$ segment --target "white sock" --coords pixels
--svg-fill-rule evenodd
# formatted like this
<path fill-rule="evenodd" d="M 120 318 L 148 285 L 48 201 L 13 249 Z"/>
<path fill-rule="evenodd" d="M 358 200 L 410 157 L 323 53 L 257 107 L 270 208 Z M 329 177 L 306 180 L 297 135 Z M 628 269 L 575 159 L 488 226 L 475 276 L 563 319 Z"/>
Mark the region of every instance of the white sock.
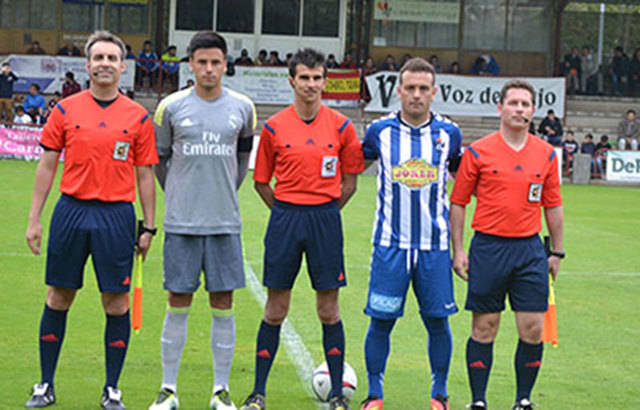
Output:
<path fill-rule="evenodd" d="M 235 346 L 235 322 L 233 310 L 229 310 L 213 309 L 211 332 L 211 347 L 213 356 L 214 378 L 214 393 L 220 390 L 224 389 L 228 390 L 229 378 Z"/>
<path fill-rule="evenodd" d="M 169 307 L 166 313 L 161 338 L 161 346 L 163 373 L 162 388 L 177 392 L 177 379 L 181 357 L 187 336 L 187 321 L 189 308 L 177 308 Z"/>

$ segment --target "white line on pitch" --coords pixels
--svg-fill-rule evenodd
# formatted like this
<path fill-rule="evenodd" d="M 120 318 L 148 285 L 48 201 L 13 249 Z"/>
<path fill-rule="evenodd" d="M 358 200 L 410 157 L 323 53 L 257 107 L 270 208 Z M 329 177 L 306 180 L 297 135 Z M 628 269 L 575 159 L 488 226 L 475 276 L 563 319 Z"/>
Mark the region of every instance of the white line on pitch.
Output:
<path fill-rule="evenodd" d="M 281 339 L 284 344 L 289 357 L 296 367 L 297 372 L 305 390 L 309 396 L 315 399 L 314 395 L 311 389 L 311 379 L 315 366 L 314 362 L 301 337 L 296 331 L 289 319 L 286 318 L 281 328 Z M 267 297 L 265 292 L 250 264 L 245 263 L 246 270 L 247 286 L 254 297 L 264 309 Z M 318 409 L 327 409 L 326 405 L 316 401 Z"/>

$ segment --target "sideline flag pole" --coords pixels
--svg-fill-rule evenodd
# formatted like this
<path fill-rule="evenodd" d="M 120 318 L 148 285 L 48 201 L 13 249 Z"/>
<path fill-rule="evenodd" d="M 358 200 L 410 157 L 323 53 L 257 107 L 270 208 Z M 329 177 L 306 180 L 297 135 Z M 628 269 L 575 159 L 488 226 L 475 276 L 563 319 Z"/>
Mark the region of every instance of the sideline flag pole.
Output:
<path fill-rule="evenodd" d="M 548 308 L 544 316 L 542 338 L 542 342 L 551 343 L 554 348 L 558 348 L 558 336 L 557 321 L 555 297 L 553 276 L 550 271 L 549 273 L 549 285 Z M 544 239 L 545 249 L 550 252 L 550 242 L 549 236 L 545 236 Z"/>
<path fill-rule="evenodd" d="M 132 328 L 135 334 L 139 334 L 142 328 L 142 291 L 143 287 L 142 254 L 136 253 L 134 261 L 133 276 L 132 282 L 134 287 L 133 291 L 132 314 Z M 138 223 L 138 238 L 142 231 L 141 228 L 143 222 L 141 219 Z"/>

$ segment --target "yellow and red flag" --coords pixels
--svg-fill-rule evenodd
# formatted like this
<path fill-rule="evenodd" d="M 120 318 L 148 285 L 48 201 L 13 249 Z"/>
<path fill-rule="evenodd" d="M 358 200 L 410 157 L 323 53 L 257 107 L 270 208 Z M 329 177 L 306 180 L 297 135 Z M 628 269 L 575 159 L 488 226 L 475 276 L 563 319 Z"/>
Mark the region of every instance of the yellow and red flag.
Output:
<path fill-rule="evenodd" d="M 360 97 L 360 71 L 357 69 L 337 69 L 335 70 L 329 70 L 326 88 L 323 92 L 322 97 L 323 99 L 346 100 L 358 100 Z"/>
<path fill-rule="evenodd" d="M 549 290 L 548 309 L 544 316 L 543 330 L 542 337 L 542 342 L 552 343 L 552 345 L 554 348 L 558 347 L 558 335 L 557 322 L 555 298 L 553 282 L 553 278 L 550 272 L 549 275 Z"/>
<path fill-rule="evenodd" d="M 142 274 L 142 254 L 137 253 L 134 260 L 133 279 L 133 299 L 131 312 L 132 318 L 132 328 L 135 334 L 139 333 L 142 327 L 142 289 L 143 285 Z"/>

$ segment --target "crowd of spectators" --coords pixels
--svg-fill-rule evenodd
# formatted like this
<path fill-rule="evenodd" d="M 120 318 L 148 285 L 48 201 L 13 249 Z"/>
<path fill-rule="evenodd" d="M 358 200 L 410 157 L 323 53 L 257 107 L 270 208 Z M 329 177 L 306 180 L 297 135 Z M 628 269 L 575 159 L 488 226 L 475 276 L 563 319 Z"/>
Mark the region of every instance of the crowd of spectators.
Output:
<path fill-rule="evenodd" d="M 588 46 L 583 46 L 580 52 L 577 47 L 572 47 L 571 51 L 565 56 L 560 65 L 560 73 L 567 78 L 568 94 L 604 95 L 627 96 L 640 97 L 640 47 L 636 49 L 630 59 L 621 46 L 614 47 L 612 58 L 599 65 L 593 54 L 592 48 Z"/>

